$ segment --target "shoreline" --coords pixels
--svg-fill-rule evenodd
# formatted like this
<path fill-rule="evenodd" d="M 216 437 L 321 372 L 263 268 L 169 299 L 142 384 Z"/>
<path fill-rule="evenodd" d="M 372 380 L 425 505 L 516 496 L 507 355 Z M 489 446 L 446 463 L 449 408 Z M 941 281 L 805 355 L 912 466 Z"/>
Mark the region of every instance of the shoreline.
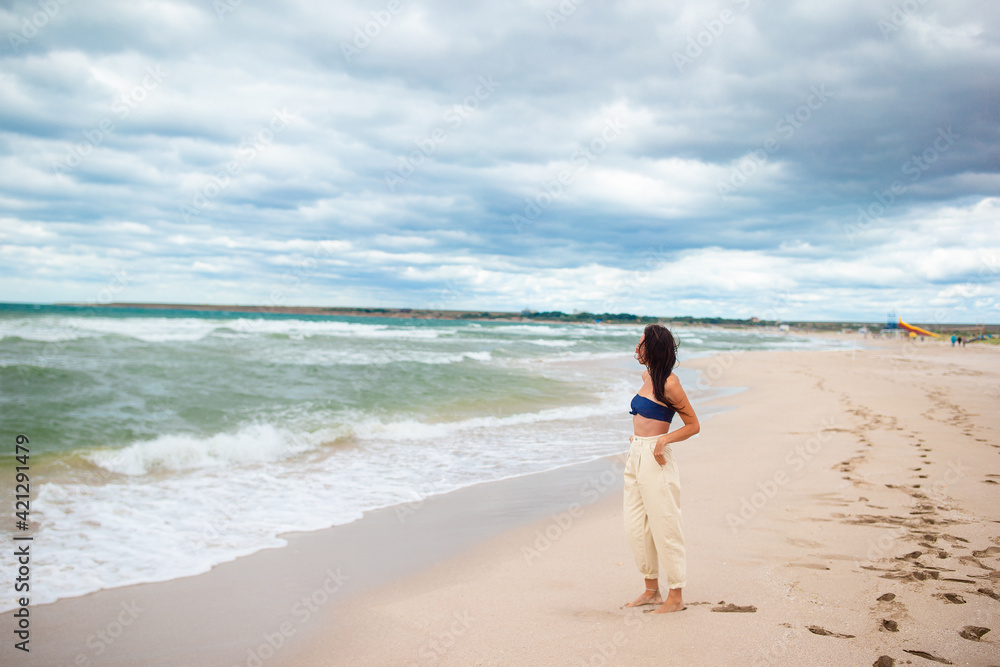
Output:
<path fill-rule="evenodd" d="M 777 352 L 693 361 L 691 367 L 722 369 L 716 383 L 749 388 L 716 401 L 733 407 L 704 423 L 701 435 L 673 447 L 681 471 L 688 572 L 685 612 L 658 617 L 620 606 L 642 590 L 624 538 L 619 497 L 609 496 L 583 509 L 542 554 L 529 560 L 525 551 L 558 522 L 554 517 L 516 528 L 402 581 L 350 599 L 328 613 L 324 629 L 276 663 L 290 667 L 350 664 L 464 665 L 549 664 L 724 664 L 785 665 L 822 664 L 914 664 L 941 659 L 957 664 L 1000 664 L 1000 638 L 993 637 L 1000 612 L 1000 421 L 993 408 L 1000 393 L 1000 355 L 988 347 L 974 352 L 887 344 L 870 350 Z M 970 628 L 991 628 L 979 641 L 965 637 Z M 748 613 L 716 613 L 730 604 L 754 609 Z"/>
<path fill-rule="evenodd" d="M 416 501 L 368 511 L 356 521 L 315 531 L 282 533 L 287 545 L 263 550 L 215 566 L 208 572 L 170 580 L 117 587 L 31 607 L 31 655 L 22 655 L 5 642 L 0 649 L 5 664 L 32 665 L 94 664 L 107 665 L 155 664 L 186 666 L 252 663 L 243 647 L 260 647 L 268 637 L 299 638 L 316 631 L 315 622 L 329 608 L 346 598 L 417 573 L 510 530 L 552 514 L 573 512 L 621 488 L 622 455 L 610 455 L 541 472 L 478 483 Z M 14 610 L 0 614 L 0 623 L 12 628 Z M 238 619 L 226 620 L 237 609 L 241 610 Z M 405 550 L 397 550 L 396 542 L 406 542 Z"/>
<path fill-rule="evenodd" d="M 534 462 L 534 470 L 494 470 L 494 474 L 504 475 L 490 479 L 464 480 L 447 490 L 433 484 L 408 486 L 412 495 L 388 504 L 371 502 L 357 509 L 356 514 L 323 526 L 304 526 L 300 524 L 292 529 L 288 523 L 274 527 L 282 532 L 267 533 L 268 544 L 260 540 L 245 547 L 241 554 L 223 553 L 222 558 L 202 556 L 196 564 L 200 569 L 164 569 L 144 571 L 145 578 L 124 579 L 120 576 L 103 579 L 104 588 L 99 588 L 100 584 L 91 584 L 86 588 L 64 579 L 71 586 L 51 587 L 47 593 L 60 596 L 56 599 L 48 596 L 43 601 L 36 588 L 34 603 L 39 606 L 57 604 L 62 601 L 82 598 L 93 593 L 127 587 L 162 583 L 207 574 L 218 567 L 266 550 L 286 548 L 288 536 L 333 529 L 352 524 L 373 512 L 403 507 L 418 507 L 435 496 L 445 495 L 480 485 L 496 483 L 538 474 L 551 473 L 559 476 L 559 469 L 592 464 L 627 450 L 627 443 L 617 451 L 605 445 L 607 441 L 602 438 L 600 447 L 596 452 L 591 449 L 567 453 L 567 457 L 555 456 Z M 627 356 L 619 359 L 600 359 L 587 362 L 591 381 L 603 376 L 629 373 Z M 33 454 L 32 461 L 35 472 L 42 471 L 47 481 L 61 482 L 57 475 L 77 474 L 75 469 L 67 474 L 65 466 L 53 464 L 44 457 L 58 458 L 65 455 L 61 452 L 44 454 Z M 623 409 L 620 415 L 611 416 L 602 412 L 585 418 L 590 426 L 605 421 L 627 421 L 631 418 Z M 16 608 L 16 603 L 0 609 L 0 617 Z M 551 363 L 561 366 L 572 363 L 559 360 Z M 275 545 L 274 540 L 284 540 L 286 545 Z M 515 418 L 531 412 L 510 414 Z M 708 393 L 709 401 L 716 394 Z M 0 489 L 0 498 L 6 497 Z M 70 483 L 76 480 L 68 476 Z M 94 544 L 107 543 L 103 540 Z M 706 407 L 710 414 L 712 408 Z M 13 504 L 12 494 L 9 502 Z"/>
<path fill-rule="evenodd" d="M 404 562 L 379 563 L 379 572 L 394 579 L 402 578 L 477 545 L 501 532 L 576 506 L 591 503 L 621 487 L 622 462 L 628 443 L 623 441 L 620 452 L 558 465 L 540 471 L 475 482 L 446 493 L 435 494 L 419 500 L 366 510 L 358 520 L 315 530 L 279 533 L 286 545 L 269 547 L 212 566 L 208 571 L 157 581 L 134 583 L 32 605 L 32 636 L 35 655 L 16 664 L 74 664 L 78 659 L 88 664 L 135 664 L 147 651 L 163 656 L 164 664 L 191 665 L 238 661 L 239 656 L 216 648 L 212 636 L 194 637 L 191 649 L 178 648 L 176 634 L 184 624 L 180 600 L 201 599 L 197 606 L 222 614 L 227 606 L 211 598 L 222 597 L 227 589 L 244 590 L 257 572 L 325 571 L 337 590 L 329 592 L 331 602 L 380 584 L 358 550 L 366 544 L 383 544 L 405 529 L 423 538 L 415 560 L 411 549 Z M 230 637 L 224 644 L 248 644 L 281 625 L 275 613 L 255 614 L 256 623 L 243 617 L 238 626 L 219 628 L 212 613 L 198 624 Z M 79 621 L 91 615 L 105 616 L 114 628 L 116 615 L 132 608 L 160 608 L 154 616 L 145 613 L 113 644 L 102 642 L 98 625 L 86 634 Z M 286 612 L 322 586 L 315 581 L 308 585 L 296 574 L 282 576 L 280 590 L 248 590 L 253 601 L 283 599 Z M 317 553 L 340 554 L 354 571 L 339 582 L 338 567 L 328 571 L 321 568 Z M 624 361 L 592 361 L 591 372 L 630 372 Z M 463 528 L 459 536 L 441 527 L 448 516 Z M 300 618 L 307 612 L 310 622 L 315 610 L 300 606 L 285 617 Z M 487 514 L 489 521 L 477 527 L 468 513 Z M 0 623 L 13 623 L 14 608 L 0 613 Z M 4 644 L 0 656 L 22 657 Z M 308 626 L 293 625 L 294 634 L 307 634 Z M 718 397 L 718 392 L 708 391 L 706 401 Z M 421 531 L 436 536 L 430 543 Z M 714 408 L 705 406 L 702 414 L 711 414 Z M 309 563 L 298 562 L 301 552 Z M 256 626 L 252 632 L 243 626 Z"/>
<path fill-rule="evenodd" d="M 871 609 L 874 568 L 908 577 L 944 565 L 966 539 L 972 551 L 986 551 L 980 562 L 996 570 L 1000 547 L 997 487 L 969 475 L 949 483 L 947 445 L 921 446 L 940 468 L 931 481 L 956 500 L 942 499 L 934 509 L 951 523 L 949 555 L 926 563 L 903 560 L 908 570 L 895 570 L 897 553 L 914 551 L 900 524 L 870 517 L 921 512 L 917 474 L 897 470 L 899 456 L 915 454 L 891 441 L 892 459 L 859 478 L 867 446 L 901 428 L 880 412 L 867 384 L 891 382 L 891 376 L 945 371 L 950 381 L 938 395 L 960 392 L 968 381 L 1000 387 L 1000 356 L 985 348 L 977 351 L 885 343 L 866 350 L 771 351 L 767 354 L 721 354 L 689 360 L 683 366 L 701 370 L 704 388 L 748 387 L 739 393 L 723 392 L 711 404 L 719 413 L 705 424 L 701 435 L 675 447 L 685 485 L 685 532 L 690 543 L 688 612 L 659 619 L 679 626 L 664 636 L 648 636 L 651 617 L 617 608 L 635 593 L 635 575 L 620 526 L 620 455 L 476 485 L 419 501 L 368 512 L 357 522 L 313 532 L 288 534 L 288 546 L 258 552 L 192 577 L 112 589 L 32 608 L 32 653 L 27 661 L 6 643 L 0 653 L 9 664 L 97 664 L 254 664 L 249 652 L 270 653 L 262 664 L 321 665 L 375 661 L 384 664 L 524 664 L 541 660 L 585 662 L 596 655 L 614 665 L 640 662 L 670 651 L 696 662 L 717 635 L 706 634 L 705 623 L 743 648 L 747 662 L 798 664 L 816 650 L 833 650 L 842 663 L 871 664 L 874 641 L 890 636 L 856 629 L 860 610 Z M 944 429 L 1000 449 L 997 419 L 964 394 L 965 417 Z M 976 644 L 951 640 L 925 627 L 947 657 L 998 647 L 989 634 Z M 722 600 L 758 606 L 758 614 L 709 614 L 704 605 Z M 965 592 L 968 604 L 944 610 L 997 614 L 981 603 L 1000 604 L 983 594 Z M 785 458 L 815 437 L 822 445 L 797 471 Z M 885 611 L 899 623 L 930 608 L 907 600 Z M 775 404 L 793 407 L 784 420 L 746 432 L 746 425 L 769 415 Z M 994 449 L 976 465 L 964 467 L 1000 477 Z M 806 631 L 807 619 L 836 634 L 854 634 L 862 643 Z M 889 581 L 910 588 L 942 585 L 928 575 L 923 579 Z M 801 511 L 784 517 L 775 498 L 788 496 Z M 824 387 L 824 371 L 859 397 Z M 829 532 L 837 537 L 836 553 L 817 553 Z M 867 485 L 863 501 L 840 496 L 859 483 Z M 797 525 L 806 533 L 776 542 L 774 537 Z M 979 527 L 958 518 L 969 514 L 991 518 Z M 721 462 L 731 462 L 739 475 L 715 471 Z M 113 630 L 120 634 L 111 644 L 94 638 Z M 916 421 L 921 417 L 897 401 L 893 405 Z M 735 654 L 709 653 L 725 665 Z M 848 376 L 875 374 L 860 386 Z M 452 639 L 447 651 L 439 654 L 441 636 Z M 864 603 L 850 592 L 862 588 Z M 871 537 L 856 531 L 878 529 Z M 991 626 L 981 617 L 972 625 Z M 946 584 L 961 592 L 969 586 Z"/>

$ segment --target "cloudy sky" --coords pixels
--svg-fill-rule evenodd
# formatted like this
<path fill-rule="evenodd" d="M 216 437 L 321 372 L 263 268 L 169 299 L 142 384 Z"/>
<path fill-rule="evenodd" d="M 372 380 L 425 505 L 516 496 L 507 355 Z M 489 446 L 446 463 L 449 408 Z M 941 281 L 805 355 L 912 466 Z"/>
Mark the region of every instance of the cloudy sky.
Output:
<path fill-rule="evenodd" d="M 621 312 L 664 315 L 881 320 L 889 310 L 918 322 L 1000 321 L 1000 9 L 978 0 L 690 1 L 525 0 L 492 4 L 406 0 L 303 2 L 260 0 L 39 0 L 0 3 L 0 274 L 5 302 L 125 301 Z"/>

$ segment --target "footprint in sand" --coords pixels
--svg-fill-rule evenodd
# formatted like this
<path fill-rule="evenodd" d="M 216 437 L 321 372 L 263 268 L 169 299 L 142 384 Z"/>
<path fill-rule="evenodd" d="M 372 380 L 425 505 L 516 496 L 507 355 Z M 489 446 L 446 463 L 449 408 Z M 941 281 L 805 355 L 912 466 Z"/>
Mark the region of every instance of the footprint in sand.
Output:
<path fill-rule="evenodd" d="M 711 612 L 738 613 L 753 613 L 757 611 L 757 609 L 754 605 L 740 606 L 730 603 L 723 606 L 711 608 Z"/>
<path fill-rule="evenodd" d="M 787 538 L 787 542 L 795 546 L 802 547 L 819 547 L 824 546 L 823 543 L 818 542 L 806 539 L 796 538 Z"/>
<path fill-rule="evenodd" d="M 991 630 L 989 628 L 978 626 L 964 626 L 959 635 L 964 638 L 973 641 L 980 641 L 983 636 Z"/>
<path fill-rule="evenodd" d="M 924 581 L 930 579 L 938 580 L 939 576 L 939 572 L 935 571 L 924 571 L 916 570 L 908 573 L 904 571 L 893 571 L 880 576 L 880 578 L 913 581 Z"/>
<path fill-rule="evenodd" d="M 899 631 L 897 622 L 892 620 L 883 619 L 881 623 L 881 628 L 887 631 L 892 632 L 897 632 Z"/>
<path fill-rule="evenodd" d="M 895 599 L 896 595 L 892 593 L 888 593 L 878 596 L 877 601 L 887 602 Z"/>
<path fill-rule="evenodd" d="M 986 549 L 982 550 L 974 551 L 972 553 L 973 556 L 978 558 L 991 556 L 995 554 L 1000 554 L 1000 547 L 992 546 Z"/>
<path fill-rule="evenodd" d="M 1000 595 L 989 588 L 979 588 L 976 592 L 983 595 L 990 597 L 995 600 L 1000 601 Z"/>
<path fill-rule="evenodd" d="M 940 596 L 948 602 L 954 604 L 966 604 L 966 600 L 961 596 L 957 594 L 951 593 L 945 593 Z"/>
<path fill-rule="evenodd" d="M 954 664 L 951 661 L 939 656 L 934 655 L 925 651 L 904 649 L 904 651 L 910 654 L 918 656 L 926 659 L 944 664 Z"/>
<path fill-rule="evenodd" d="M 824 565 L 811 563 L 788 563 L 787 566 L 790 567 L 800 567 L 819 570 L 830 570 L 830 568 Z"/>
<path fill-rule="evenodd" d="M 873 667 L 894 667 L 896 663 L 895 659 L 891 658 L 892 657 L 886 655 L 882 655 L 873 663 Z"/>
<path fill-rule="evenodd" d="M 807 626 L 807 629 L 814 634 L 825 636 L 829 636 L 837 638 L 854 638 L 854 635 L 837 633 L 829 631 L 819 626 Z"/>

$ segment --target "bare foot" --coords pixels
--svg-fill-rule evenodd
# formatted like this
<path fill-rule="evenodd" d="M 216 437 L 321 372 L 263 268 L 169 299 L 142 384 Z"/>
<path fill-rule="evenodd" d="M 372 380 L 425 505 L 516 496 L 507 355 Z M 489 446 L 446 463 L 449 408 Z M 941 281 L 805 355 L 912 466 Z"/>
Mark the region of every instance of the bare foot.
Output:
<path fill-rule="evenodd" d="M 684 610 L 686 608 L 683 602 L 678 602 L 676 603 L 667 601 L 662 604 L 650 613 L 659 614 L 672 612 Z"/>
<path fill-rule="evenodd" d="M 651 612 L 657 614 L 667 613 L 684 610 L 685 608 L 681 593 L 681 589 L 671 589 L 666 600 L 656 609 Z"/>
<path fill-rule="evenodd" d="M 658 590 L 651 591 L 647 589 L 646 591 L 635 600 L 624 605 L 624 607 L 636 607 L 650 605 L 660 605 L 662 601 L 660 594 Z"/>

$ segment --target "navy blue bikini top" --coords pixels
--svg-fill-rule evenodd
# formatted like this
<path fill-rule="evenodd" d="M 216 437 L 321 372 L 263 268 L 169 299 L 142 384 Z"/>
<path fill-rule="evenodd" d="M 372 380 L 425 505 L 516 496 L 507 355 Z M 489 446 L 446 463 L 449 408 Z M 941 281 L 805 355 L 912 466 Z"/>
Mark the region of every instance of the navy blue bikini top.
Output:
<path fill-rule="evenodd" d="M 644 397 L 637 394 L 632 400 L 630 414 L 634 415 L 637 414 L 652 419 L 670 423 L 675 413 L 675 410 Z"/>

